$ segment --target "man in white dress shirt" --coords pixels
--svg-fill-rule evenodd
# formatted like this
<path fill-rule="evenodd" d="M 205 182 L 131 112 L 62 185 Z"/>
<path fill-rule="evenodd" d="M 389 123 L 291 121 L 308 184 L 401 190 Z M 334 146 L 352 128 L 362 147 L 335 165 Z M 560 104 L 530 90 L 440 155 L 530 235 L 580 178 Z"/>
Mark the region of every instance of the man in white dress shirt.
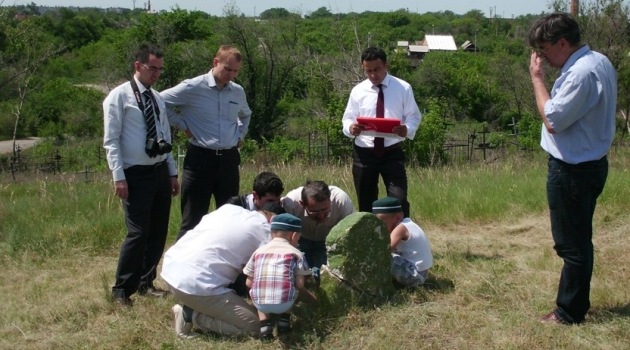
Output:
<path fill-rule="evenodd" d="M 381 48 L 369 47 L 362 53 L 361 62 L 367 78 L 352 89 L 342 120 L 344 134 L 354 139 L 352 172 L 358 200 L 359 211 L 371 212 L 373 203 L 378 197 L 378 187 L 379 175 L 382 177 L 388 196 L 397 198 L 401 200 L 405 217 L 410 217 L 410 210 L 407 198 L 408 184 L 405 166 L 405 155 L 401 145 L 404 138 L 413 139 L 421 121 L 421 115 L 415 100 L 411 86 L 406 82 L 389 74 L 386 54 Z M 364 133 L 364 126 L 356 122 L 358 117 L 391 118 L 399 119 L 402 125 L 394 127 L 392 136 L 384 138 L 371 136 Z"/>
<path fill-rule="evenodd" d="M 226 203 L 218 209 L 204 216 L 199 224 L 179 239 L 165 254 L 161 277 L 166 281 L 178 302 L 173 308 L 175 331 L 179 337 L 188 338 L 195 335 L 193 329 L 225 335 L 244 335 L 257 336 L 260 330 L 258 314 L 254 306 L 248 303 L 230 287 L 239 275 L 255 250 L 260 246 L 270 240 L 270 220 L 276 214 L 268 208 L 277 204 L 271 203 L 259 211 L 251 211 L 242 207 Z"/>
<path fill-rule="evenodd" d="M 156 277 L 156 269 L 163 253 L 168 229 L 171 198 L 179 193 L 176 165 L 170 151 L 171 136 L 164 103 L 159 94 L 152 87 L 158 79 L 163 69 L 163 55 L 161 50 L 151 45 L 144 45 L 140 47 L 136 54 L 136 59 L 134 63 L 135 73 L 131 81 L 124 83 L 113 89 L 103 102 L 104 118 L 104 146 L 109 166 L 113 176 L 115 193 L 122 201 L 128 233 L 122 245 L 116 273 L 116 282 L 112 289 L 112 297 L 118 305 L 132 306 L 130 296 L 136 292 L 150 296 L 164 296 L 166 292 L 155 287 L 152 283 Z"/>

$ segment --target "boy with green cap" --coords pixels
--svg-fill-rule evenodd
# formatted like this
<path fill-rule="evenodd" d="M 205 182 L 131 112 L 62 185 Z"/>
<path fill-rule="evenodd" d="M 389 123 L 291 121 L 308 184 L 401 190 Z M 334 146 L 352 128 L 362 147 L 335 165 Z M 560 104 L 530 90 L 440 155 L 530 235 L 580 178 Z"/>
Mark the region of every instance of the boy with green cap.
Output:
<path fill-rule="evenodd" d="M 290 311 L 300 292 L 311 300 L 316 302 L 316 298 L 304 285 L 305 276 L 311 275 L 311 271 L 302 253 L 297 247 L 301 230 L 301 220 L 291 214 L 285 213 L 273 217 L 271 221 L 271 241 L 255 251 L 243 271 L 247 278 L 246 283 L 250 289 L 250 297 L 258 311 L 260 322 L 260 337 L 264 340 L 273 339 L 272 314 L 279 315 L 277 325 L 279 334 L 284 334 L 290 332 Z"/>
<path fill-rule="evenodd" d="M 432 253 L 430 244 L 423 230 L 409 218 L 404 217 L 402 205 L 399 199 L 391 197 L 386 197 L 374 201 L 372 205 L 372 213 L 376 215 L 380 220 L 384 222 L 390 234 L 390 247 L 392 254 L 392 260 L 391 271 L 394 278 L 397 282 L 404 286 L 415 286 L 423 284 L 427 277 L 429 268 L 433 265 Z"/>

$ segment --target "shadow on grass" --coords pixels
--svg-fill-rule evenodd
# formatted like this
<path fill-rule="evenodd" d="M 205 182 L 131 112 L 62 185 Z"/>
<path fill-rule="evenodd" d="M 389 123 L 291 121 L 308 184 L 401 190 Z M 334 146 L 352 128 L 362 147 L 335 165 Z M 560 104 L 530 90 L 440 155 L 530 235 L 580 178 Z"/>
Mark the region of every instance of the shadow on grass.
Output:
<path fill-rule="evenodd" d="M 619 304 L 608 307 L 594 307 L 589 311 L 589 315 L 594 323 L 607 323 L 615 320 L 621 318 L 630 318 L 630 303 L 626 303 L 625 305 Z"/>
<path fill-rule="evenodd" d="M 480 262 L 493 261 L 503 259 L 503 256 L 498 254 L 488 255 L 474 253 L 469 250 L 464 251 L 449 251 L 444 254 L 434 254 L 434 260 L 443 260 L 464 261 L 473 263 L 476 262 Z"/>
<path fill-rule="evenodd" d="M 343 322 L 354 314 L 366 312 L 387 305 L 400 306 L 410 303 L 421 303 L 429 301 L 434 293 L 451 293 L 456 285 L 450 279 L 430 274 L 424 285 L 416 287 L 406 287 L 398 288 L 394 294 L 386 297 L 376 297 L 372 295 L 362 294 L 343 285 L 339 284 L 332 286 L 328 285 L 315 291 L 318 301 L 316 305 L 300 302 L 293 310 L 293 329 L 291 333 L 278 338 L 284 348 L 302 348 L 313 347 L 323 343 L 328 335 L 338 330 Z"/>

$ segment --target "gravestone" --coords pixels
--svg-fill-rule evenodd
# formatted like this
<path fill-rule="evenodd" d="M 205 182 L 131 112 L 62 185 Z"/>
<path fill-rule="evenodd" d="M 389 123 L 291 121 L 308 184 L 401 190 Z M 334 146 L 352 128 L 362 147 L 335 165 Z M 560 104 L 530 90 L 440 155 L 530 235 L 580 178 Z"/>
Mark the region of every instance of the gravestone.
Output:
<path fill-rule="evenodd" d="M 373 304 L 375 300 L 383 300 L 394 294 L 395 290 L 392 281 L 391 268 L 390 237 L 384 224 L 372 213 L 358 212 L 346 217 L 332 229 L 326 240 L 326 245 L 328 249 L 328 264 L 322 274 L 322 287 L 333 304 L 355 301 L 361 303 L 367 302 Z M 353 300 L 338 300 L 334 303 L 334 299 L 345 299 L 349 297 Z"/>

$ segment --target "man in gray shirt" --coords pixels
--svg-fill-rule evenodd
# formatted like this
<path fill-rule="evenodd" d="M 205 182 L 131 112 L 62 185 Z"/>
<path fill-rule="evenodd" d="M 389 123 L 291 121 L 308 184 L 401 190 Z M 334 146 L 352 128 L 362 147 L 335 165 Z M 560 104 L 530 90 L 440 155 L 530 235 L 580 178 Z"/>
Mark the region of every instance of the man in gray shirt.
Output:
<path fill-rule="evenodd" d="M 206 74 L 186 80 L 174 87 L 160 92 L 167 108 L 170 124 L 184 131 L 189 138 L 189 142 L 184 162 L 181 193 L 182 197 L 181 205 L 182 221 L 178 239 L 196 226 L 208 211 L 211 198 L 214 194 L 216 208 L 226 203 L 230 197 L 238 195 L 240 176 L 239 172 L 240 156 L 238 148 L 241 144 L 248 130 L 251 114 L 243 88 L 232 81 L 240 70 L 241 64 L 241 53 L 234 47 L 223 45 L 218 50 L 213 60 L 213 68 Z"/>

